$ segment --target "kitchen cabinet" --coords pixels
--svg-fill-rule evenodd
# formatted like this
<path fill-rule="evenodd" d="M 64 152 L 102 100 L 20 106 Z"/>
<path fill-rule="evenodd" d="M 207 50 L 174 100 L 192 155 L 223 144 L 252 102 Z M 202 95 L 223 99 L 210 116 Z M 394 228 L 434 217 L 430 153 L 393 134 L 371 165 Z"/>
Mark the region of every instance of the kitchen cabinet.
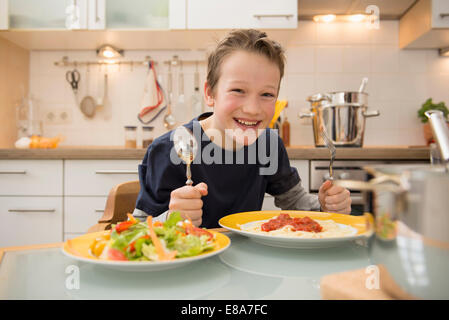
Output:
<path fill-rule="evenodd" d="M 87 0 L 43 0 L 39 1 L 31 0 L 0 0 L 0 29 L 12 29 L 16 30 L 33 29 L 51 29 L 55 30 L 76 29 L 86 29 L 87 25 Z"/>
<path fill-rule="evenodd" d="M 63 160 L 0 160 L 0 220 L 0 247 L 8 246 L 31 245 L 29 244 L 61 242 L 63 234 L 63 164 Z"/>
<path fill-rule="evenodd" d="M 122 0 L 43 0 L 39 1 L 31 0 L 0 0 L 0 30 L 89 30 L 118 29 L 122 30 L 135 29 L 151 30 L 156 29 L 168 29 L 170 25 L 170 7 L 173 12 L 174 18 L 173 25 L 178 28 L 186 28 L 182 21 L 182 17 L 185 21 L 185 0 L 127 0 L 125 6 Z"/>
<path fill-rule="evenodd" d="M 419 0 L 414 5 L 400 20 L 399 27 L 399 44 L 400 48 L 426 49 L 429 48 L 442 48 L 449 47 L 449 1 L 445 0 Z"/>
<path fill-rule="evenodd" d="M 89 228 L 96 224 L 103 215 L 107 198 L 108 197 L 71 197 L 67 196 L 64 200 L 64 235 L 71 234 L 75 234 L 79 235 L 87 232 Z"/>
<path fill-rule="evenodd" d="M 0 196 L 0 247 L 15 246 L 61 242 L 63 238 L 63 197 L 28 197 L 24 196 L 8 197 Z"/>
<path fill-rule="evenodd" d="M 225 1 L 219 0 L 187 0 L 187 29 L 222 29 L 245 28 L 270 29 L 291 29 L 297 28 L 297 0 L 280 0 L 276 1 L 264 0 L 247 0 L 243 1 L 235 0 L 229 0 Z"/>
<path fill-rule="evenodd" d="M 0 163 L 0 196 L 63 196 L 62 184 L 63 178 L 62 174 L 63 160 L 1 160 Z"/>
<path fill-rule="evenodd" d="M 92 226 L 96 224 L 103 214 L 108 194 L 111 189 L 117 184 L 128 181 L 138 180 L 138 166 L 142 160 L 64 160 L 64 238 L 66 239 L 75 237 L 86 232 Z"/>

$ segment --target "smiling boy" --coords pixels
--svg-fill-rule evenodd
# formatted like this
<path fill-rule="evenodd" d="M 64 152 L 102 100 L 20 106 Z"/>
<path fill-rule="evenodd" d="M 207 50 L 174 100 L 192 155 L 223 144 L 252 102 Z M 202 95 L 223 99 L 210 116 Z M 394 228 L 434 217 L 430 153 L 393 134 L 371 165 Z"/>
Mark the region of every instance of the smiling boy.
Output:
<path fill-rule="evenodd" d="M 349 191 L 327 181 L 320 187 L 318 196 L 307 193 L 301 185 L 301 180 L 296 169 L 290 166 L 288 156 L 282 141 L 273 131 L 267 128 L 273 116 L 281 82 L 284 72 L 284 53 L 281 46 L 267 37 L 265 33 L 255 30 L 235 30 L 228 34 L 208 57 L 208 68 L 204 91 L 206 104 L 213 109 L 213 113 L 205 114 L 184 125 L 189 129 L 200 134 L 195 135 L 201 149 L 213 150 L 214 159 L 236 159 L 240 151 L 249 154 L 243 163 L 228 163 L 224 160 L 211 163 L 201 160 L 192 165 L 192 178 L 197 184 L 193 186 L 185 185 L 185 165 L 169 161 L 173 146 L 173 132 L 169 132 L 156 139 L 148 149 L 139 170 L 141 188 L 136 204 L 135 216 L 141 218 L 152 215 L 158 220 L 165 220 L 172 211 L 180 211 L 183 218 L 190 218 L 195 225 L 208 228 L 218 227 L 218 220 L 225 215 L 246 211 L 256 211 L 261 209 L 265 193 L 275 196 L 275 206 L 285 210 L 310 210 L 346 213 L 351 212 L 351 200 Z M 267 166 L 259 158 L 254 162 L 249 161 L 252 153 L 262 152 L 270 153 L 270 159 L 275 160 L 277 170 L 271 174 L 262 174 L 262 169 Z M 268 141 L 267 146 L 260 141 Z"/>

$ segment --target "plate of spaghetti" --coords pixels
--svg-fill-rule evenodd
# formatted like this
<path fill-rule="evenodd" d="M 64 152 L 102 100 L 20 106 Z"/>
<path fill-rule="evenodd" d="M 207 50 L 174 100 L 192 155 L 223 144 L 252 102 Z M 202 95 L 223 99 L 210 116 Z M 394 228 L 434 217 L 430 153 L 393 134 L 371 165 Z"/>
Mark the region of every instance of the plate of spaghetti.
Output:
<path fill-rule="evenodd" d="M 276 247 L 297 248 L 321 248 L 337 246 L 351 241 L 368 237 L 372 235 L 372 217 L 369 213 L 362 216 L 354 216 L 342 214 L 322 212 L 302 211 L 254 211 L 234 214 L 223 217 L 219 222 L 220 226 L 229 230 L 247 237 L 262 244 Z"/>

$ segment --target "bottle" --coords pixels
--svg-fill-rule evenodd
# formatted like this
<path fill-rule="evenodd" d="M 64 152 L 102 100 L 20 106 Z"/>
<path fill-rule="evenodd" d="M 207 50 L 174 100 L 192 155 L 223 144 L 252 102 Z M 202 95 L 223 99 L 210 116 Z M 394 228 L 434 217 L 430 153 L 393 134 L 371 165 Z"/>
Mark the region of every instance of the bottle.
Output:
<path fill-rule="evenodd" d="M 146 148 L 150 147 L 149 146 L 153 141 L 153 134 L 152 132 L 154 128 L 153 126 L 143 126 L 142 129 L 142 147 L 146 149 Z"/>
<path fill-rule="evenodd" d="M 284 120 L 282 123 L 281 130 L 282 132 L 281 137 L 286 148 L 290 146 L 290 124 L 287 119 L 287 116 L 284 116 Z"/>
<path fill-rule="evenodd" d="M 137 146 L 137 127 L 135 126 L 125 126 L 125 148 L 136 148 Z"/>

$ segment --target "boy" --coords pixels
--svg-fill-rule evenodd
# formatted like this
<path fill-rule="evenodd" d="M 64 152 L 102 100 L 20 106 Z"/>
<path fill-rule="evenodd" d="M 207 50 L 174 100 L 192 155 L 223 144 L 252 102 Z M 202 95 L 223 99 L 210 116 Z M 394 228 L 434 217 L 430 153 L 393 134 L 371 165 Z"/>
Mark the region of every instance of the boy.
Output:
<path fill-rule="evenodd" d="M 350 213 L 351 209 L 350 191 L 326 181 L 320 188 L 318 196 L 309 194 L 303 189 L 297 170 L 291 167 L 286 151 L 281 139 L 271 130 L 267 128 L 274 114 L 276 101 L 284 71 L 284 52 L 280 45 L 268 38 L 265 33 L 255 30 L 235 30 L 228 34 L 208 57 L 208 68 L 204 91 L 206 104 L 213 108 L 213 113 L 204 114 L 184 126 L 193 131 L 201 151 L 196 156 L 194 162 L 191 166 L 192 178 L 197 184 L 193 186 L 185 185 L 186 178 L 185 165 L 174 163 L 170 157 L 173 151 L 173 132 L 167 133 L 156 139 L 149 148 L 139 168 L 139 175 L 141 188 L 136 204 L 135 217 L 144 218 L 150 214 L 163 222 L 172 211 L 179 211 L 182 217 L 191 219 L 194 225 L 209 228 L 218 227 L 218 220 L 225 215 L 240 212 L 261 210 L 265 192 L 275 196 L 275 205 L 284 210 L 309 210 Z M 261 156 L 255 161 L 251 161 L 251 156 L 270 153 L 269 168 Z M 269 170 L 273 163 L 276 170 Z M 243 154 L 243 162 L 238 158 Z"/>

